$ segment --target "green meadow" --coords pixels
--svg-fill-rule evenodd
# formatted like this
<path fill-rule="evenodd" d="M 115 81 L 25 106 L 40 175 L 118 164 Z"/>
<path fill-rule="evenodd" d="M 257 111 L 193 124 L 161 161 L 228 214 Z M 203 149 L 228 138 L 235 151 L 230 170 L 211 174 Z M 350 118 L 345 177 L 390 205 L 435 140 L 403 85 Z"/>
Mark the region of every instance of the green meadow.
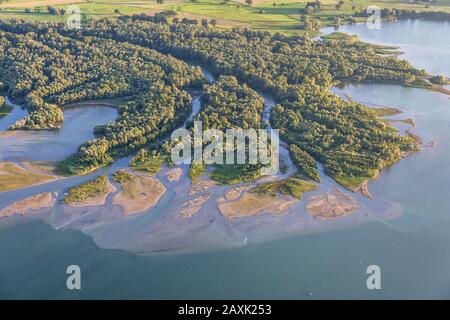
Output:
<path fill-rule="evenodd" d="M 102 0 L 63 0 L 59 1 L 51 0 L 1 0 L 0 5 L 0 18 L 15 18 L 45 21 L 65 21 L 68 16 L 58 17 L 47 12 L 47 5 L 51 5 L 65 10 L 71 4 L 77 4 L 86 18 L 101 18 L 105 17 L 141 13 L 151 14 L 163 10 L 172 10 L 177 11 L 180 18 L 186 17 L 193 19 L 217 19 L 217 28 L 230 28 L 234 26 L 248 27 L 253 29 L 287 33 L 303 33 L 302 11 L 307 1 L 289 0 L 254 0 L 251 6 L 245 4 L 244 0 L 225 3 L 221 0 L 196 0 L 192 1 L 180 0 L 164 0 L 160 5 L 156 1 Z M 413 4 L 406 0 L 379 0 L 375 1 L 363 0 L 345 0 L 344 4 L 340 9 L 336 9 L 337 0 L 321 0 L 325 8 L 320 12 L 309 15 L 319 21 L 323 25 L 333 25 L 336 17 L 344 17 L 366 8 L 370 5 L 375 5 L 381 8 L 406 8 L 418 11 L 445 11 L 450 12 L 450 0 L 438 0 L 434 3 L 424 4 L 425 3 Z M 30 9 L 29 13 L 25 13 L 25 9 Z"/>

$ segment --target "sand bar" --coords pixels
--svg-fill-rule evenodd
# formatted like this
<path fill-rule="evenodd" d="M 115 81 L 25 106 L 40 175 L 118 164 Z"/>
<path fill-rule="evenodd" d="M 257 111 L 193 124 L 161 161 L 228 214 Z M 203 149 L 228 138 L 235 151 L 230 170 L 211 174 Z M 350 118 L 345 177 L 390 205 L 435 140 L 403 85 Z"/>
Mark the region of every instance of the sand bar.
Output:
<path fill-rule="evenodd" d="M 354 213 L 359 207 L 358 202 L 351 196 L 341 191 L 334 186 L 329 192 L 319 195 L 315 196 L 311 196 L 308 203 L 306 207 L 307 211 L 314 219 L 319 220 L 324 220 L 341 217 Z"/>
<path fill-rule="evenodd" d="M 166 191 L 166 189 L 160 181 L 154 178 L 141 176 L 130 174 L 131 178 L 129 180 L 121 182 L 121 186 L 122 190 L 113 198 L 113 204 L 121 206 L 124 210 L 123 215 L 130 215 L 143 212 L 155 206 L 162 196 Z"/>
<path fill-rule="evenodd" d="M 228 191 L 226 195 L 218 199 L 217 206 L 221 214 L 228 218 L 238 218 L 252 216 L 263 213 L 276 214 L 281 214 L 287 212 L 290 207 L 298 200 L 291 196 L 281 195 L 271 196 L 273 195 L 260 195 L 249 192 L 248 188 L 235 188 Z"/>

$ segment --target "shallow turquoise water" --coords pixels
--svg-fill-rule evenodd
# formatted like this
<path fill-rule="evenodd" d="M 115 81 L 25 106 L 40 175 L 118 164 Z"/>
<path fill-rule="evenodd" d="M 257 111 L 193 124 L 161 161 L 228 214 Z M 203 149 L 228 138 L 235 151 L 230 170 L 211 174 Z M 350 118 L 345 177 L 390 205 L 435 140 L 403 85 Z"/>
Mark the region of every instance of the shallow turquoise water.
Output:
<path fill-rule="evenodd" d="M 195 254 L 162 256 L 139 256 L 116 250 L 99 249 L 88 236 L 73 230 L 54 230 L 43 222 L 35 221 L 20 224 L 21 218 L 14 218 L 0 224 L 0 298 L 169 298 L 176 299 L 199 298 L 242 298 L 259 299 L 280 298 L 303 299 L 340 298 L 450 298 L 450 153 L 449 149 L 450 107 L 449 96 L 425 90 L 389 85 L 358 85 L 335 91 L 339 94 L 346 93 L 361 102 L 396 107 L 404 111 L 403 118 L 415 118 L 417 125 L 415 132 L 423 138 L 424 142 L 435 141 L 435 148 L 424 148 L 423 152 L 414 154 L 383 172 L 379 180 L 369 183 L 370 192 L 377 198 L 393 201 L 403 209 L 402 216 L 394 220 L 366 223 L 337 230 L 318 233 L 225 250 Z M 450 77 L 450 59 L 439 60 L 422 52 L 440 52 L 442 40 L 432 42 L 429 38 L 449 26 L 445 23 L 415 21 L 413 27 L 428 31 L 428 37 L 416 37 L 408 34 L 411 21 L 403 21 L 384 28 L 384 35 L 375 39 L 379 42 L 394 43 L 402 32 L 408 40 L 407 54 L 416 65 L 435 73 L 443 73 Z M 68 264 L 79 264 L 82 271 L 82 291 L 67 291 L 65 270 Z M 381 266 L 381 291 L 367 290 L 366 285 L 366 267 L 372 264 Z M 353 25 L 350 29 L 367 41 L 371 35 L 364 25 Z"/>

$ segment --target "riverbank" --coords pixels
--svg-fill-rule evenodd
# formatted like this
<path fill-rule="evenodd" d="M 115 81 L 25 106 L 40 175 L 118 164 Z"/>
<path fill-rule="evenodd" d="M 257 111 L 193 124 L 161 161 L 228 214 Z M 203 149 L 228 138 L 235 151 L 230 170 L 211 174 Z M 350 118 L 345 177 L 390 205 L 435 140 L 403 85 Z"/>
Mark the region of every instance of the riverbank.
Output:
<path fill-rule="evenodd" d="M 227 192 L 224 196 L 219 198 L 217 202 L 217 206 L 221 214 L 227 218 L 232 219 L 253 216 L 264 213 L 271 214 L 281 214 L 286 212 L 294 203 L 298 201 L 295 197 L 280 194 L 274 195 L 261 195 L 249 191 L 256 186 L 255 185 L 251 185 L 246 187 L 234 188 Z"/>

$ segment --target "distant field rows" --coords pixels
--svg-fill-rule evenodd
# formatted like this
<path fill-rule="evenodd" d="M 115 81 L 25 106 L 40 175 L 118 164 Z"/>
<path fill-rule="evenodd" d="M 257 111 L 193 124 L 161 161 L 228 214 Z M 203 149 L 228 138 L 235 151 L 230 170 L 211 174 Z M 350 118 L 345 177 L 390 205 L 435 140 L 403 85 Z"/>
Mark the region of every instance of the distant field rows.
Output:
<path fill-rule="evenodd" d="M 9 0 L 0 4 L 0 18 L 17 18 L 30 20 L 63 22 L 66 18 L 49 14 L 45 8 L 39 12 L 32 11 L 25 14 L 25 8 L 43 7 L 50 5 L 62 8 L 66 7 L 70 4 L 77 4 L 85 15 L 89 18 L 101 18 L 111 16 L 135 14 L 139 13 L 152 14 L 165 10 L 175 10 L 180 18 L 217 20 L 217 28 L 230 28 L 234 26 L 247 27 L 254 29 L 291 34 L 301 34 L 307 32 L 315 36 L 317 31 L 306 31 L 301 28 L 302 24 L 301 19 L 303 9 L 307 1 L 289 0 L 253 0 L 253 6 L 245 5 L 245 0 L 233 0 L 226 4 L 221 0 L 197 0 L 193 2 L 189 0 L 163 0 L 163 4 L 159 4 L 154 0 L 93 0 L 89 2 L 85 0 Z M 320 22 L 322 26 L 333 25 L 335 17 L 350 16 L 356 11 L 364 10 L 370 5 L 375 5 L 384 8 L 412 9 L 416 11 L 443 11 L 450 12 L 450 0 L 438 0 L 434 3 L 425 4 L 425 3 L 414 4 L 406 0 L 345 0 L 344 4 L 340 9 L 336 9 L 337 0 L 320 0 L 323 4 L 323 11 L 308 15 Z"/>
<path fill-rule="evenodd" d="M 23 8 L 39 6 L 53 5 L 57 5 L 75 3 L 85 2 L 85 0 L 47 0 L 45 1 L 31 1 L 19 2 L 17 1 L 5 3 L 0 5 L 0 7 L 5 8 Z"/>

